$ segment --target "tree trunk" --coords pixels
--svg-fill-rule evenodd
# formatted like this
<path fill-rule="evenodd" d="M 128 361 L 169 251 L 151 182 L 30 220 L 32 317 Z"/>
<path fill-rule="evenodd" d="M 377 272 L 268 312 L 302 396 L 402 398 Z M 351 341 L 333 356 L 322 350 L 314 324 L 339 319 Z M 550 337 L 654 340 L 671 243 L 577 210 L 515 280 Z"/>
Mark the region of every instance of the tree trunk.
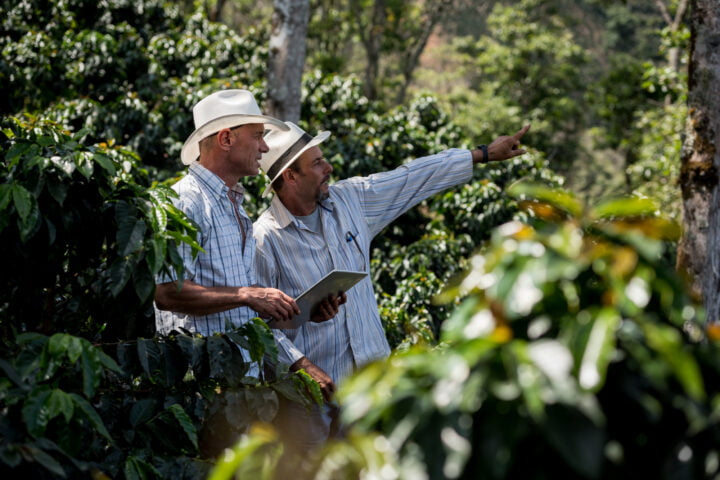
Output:
<path fill-rule="evenodd" d="M 668 28 L 673 35 L 677 33 L 680 28 L 689 4 L 689 0 L 680 0 L 676 6 L 674 16 L 671 15 L 663 0 L 656 0 L 655 2 L 666 23 Z M 679 47 L 671 47 L 668 51 L 668 65 L 673 72 L 679 72 L 680 66 L 680 51 Z M 665 104 L 668 105 L 672 102 L 671 95 L 667 95 L 665 99 Z"/>
<path fill-rule="evenodd" d="M 684 217 L 683 221 L 684 233 L 678 248 L 678 269 L 688 274 L 694 293 L 703 300 L 709 322 L 720 322 L 720 187 L 718 183 L 718 172 L 720 168 L 720 79 L 720 11 L 717 0 L 693 0 L 691 11 L 691 39 L 688 78 L 689 85 L 688 102 L 689 111 L 685 140 L 681 156 L 681 175 L 680 180 L 683 198 Z"/>
<path fill-rule="evenodd" d="M 422 26 L 422 33 L 415 38 L 410 43 L 410 47 L 401 58 L 401 68 L 403 77 L 403 81 L 396 97 L 396 104 L 400 104 L 404 103 L 407 91 L 413 79 L 414 72 L 419 62 L 420 58 L 435 27 L 444 17 L 449 14 L 453 6 L 451 0 L 440 0 L 435 2 L 429 2 L 426 4 L 427 12 L 425 16 L 425 20 Z"/>
<path fill-rule="evenodd" d="M 359 23 L 357 31 L 366 53 L 367 63 L 365 69 L 365 83 L 364 87 L 366 97 L 372 100 L 377 99 L 377 84 L 379 73 L 380 54 L 387 21 L 386 5 L 384 0 L 375 0 L 373 3 L 371 16 L 368 25 L 362 25 L 362 6 L 358 0 L 354 0 L 350 2 L 350 7 L 356 19 Z"/>
<path fill-rule="evenodd" d="M 221 16 L 222 10 L 226 1 L 227 0 L 217 0 L 214 5 L 210 7 L 209 2 L 206 2 L 206 10 L 209 20 L 215 22 L 221 22 Z"/>
<path fill-rule="evenodd" d="M 306 40 L 309 17 L 309 0 L 275 0 L 272 21 L 272 31 L 270 41 L 268 85 L 268 100 L 265 107 L 268 114 L 280 119 L 297 123 L 300 119 L 301 101 L 301 85 L 306 53 Z"/>

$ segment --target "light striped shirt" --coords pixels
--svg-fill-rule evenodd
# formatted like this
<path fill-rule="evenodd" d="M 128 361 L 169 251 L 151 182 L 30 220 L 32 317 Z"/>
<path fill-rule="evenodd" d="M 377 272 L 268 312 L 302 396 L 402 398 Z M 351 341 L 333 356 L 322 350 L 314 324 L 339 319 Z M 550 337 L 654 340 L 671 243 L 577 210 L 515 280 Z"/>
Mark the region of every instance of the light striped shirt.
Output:
<path fill-rule="evenodd" d="M 173 203 L 199 226 L 198 241 L 205 251 L 193 258 L 190 247 L 183 242 L 178 249 L 185 268 L 184 278 L 206 287 L 225 286 L 250 286 L 257 283 L 254 267 L 255 241 L 252 234 L 252 223 L 242 206 L 244 188 L 239 183 L 230 190 L 219 177 L 198 163 L 190 164 L 189 173 L 172 187 L 180 195 Z M 245 306 L 207 315 L 193 315 L 160 310 L 155 306 L 156 325 L 158 332 L 165 334 L 179 327 L 206 335 L 225 331 L 229 328 L 237 327 L 258 315 L 255 311 Z M 172 275 L 157 275 L 156 283 L 177 281 L 177 273 L 173 271 Z M 244 252 L 242 231 L 239 220 L 246 233 Z M 229 195 L 234 198 L 237 209 L 237 217 Z"/>
<path fill-rule="evenodd" d="M 319 205 L 322 230 L 315 232 L 288 211 L 276 196 L 269 207 L 255 223 L 254 234 L 257 240 L 256 264 L 259 284 L 277 288 L 294 298 L 333 269 L 363 271 L 368 270 L 371 239 L 385 227 L 403 213 L 423 200 L 447 188 L 470 180 L 472 176 L 472 157 L 468 150 L 451 149 L 438 154 L 418 159 L 391 171 L 341 181 L 329 187 L 329 198 Z M 304 356 L 321 368 L 337 382 L 349 375 L 355 368 L 388 355 L 390 350 L 379 315 L 372 283 L 369 275 L 347 292 L 347 303 L 341 306 L 337 316 L 323 323 L 309 322 L 297 329 L 283 329 L 284 335 L 276 335 L 282 362 L 291 364 Z"/>

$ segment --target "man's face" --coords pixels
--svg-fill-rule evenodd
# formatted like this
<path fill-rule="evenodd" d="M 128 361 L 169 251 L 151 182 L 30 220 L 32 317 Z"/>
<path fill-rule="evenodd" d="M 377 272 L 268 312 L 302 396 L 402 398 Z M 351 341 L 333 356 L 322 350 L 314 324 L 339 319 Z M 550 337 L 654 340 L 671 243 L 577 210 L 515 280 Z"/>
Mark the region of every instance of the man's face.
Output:
<path fill-rule="evenodd" d="M 297 166 L 299 170 L 298 175 L 299 192 L 301 196 L 318 201 L 324 201 L 328 196 L 328 191 L 330 176 L 333 170 L 332 166 L 326 161 L 319 147 L 315 146 L 305 151 L 296 161 Z"/>
<path fill-rule="evenodd" d="M 259 172 L 259 161 L 263 153 L 269 152 L 269 149 L 263 138 L 264 130 L 264 124 L 248 124 L 232 129 L 230 134 L 233 138 L 233 142 L 229 158 L 235 172 L 241 176 L 256 176 Z"/>

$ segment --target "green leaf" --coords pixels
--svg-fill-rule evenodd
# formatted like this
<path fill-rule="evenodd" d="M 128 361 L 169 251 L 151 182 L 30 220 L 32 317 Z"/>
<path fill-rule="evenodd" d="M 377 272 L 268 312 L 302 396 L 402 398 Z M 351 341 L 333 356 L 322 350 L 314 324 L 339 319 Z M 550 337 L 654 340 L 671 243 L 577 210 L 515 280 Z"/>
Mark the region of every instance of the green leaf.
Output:
<path fill-rule="evenodd" d="M 128 456 L 123 466 L 123 472 L 126 480 L 144 480 L 158 478 L 163 478 L 163 477 L 154 466 L 135 456 Z"/>
<path fill-rule="evenodd" d="M 209 480 L 226 480 L 234 477 L 240 467 L 252 461 L 255 453 L 262 447 L 274 444 L 276 438 L 271 433 L 257 432 L 253 435 L 247 436 L 243 436 L 239 443 L 233 448 L 231 454 L 224 455 L 216 464 L 208 479 Z M 272 477 L 268 473 L 267 478 Z"/>
<path fill-rule="evenodd" d="M 616 309 L 604 308 L 598 314 L 592 322 L 589 334 L 583 350 L 578 372 L 578 379 L 581 387 L 589 390 L 596 391 L 600 389 L 604 383 L 608 367 L 615 348 L 615 332 L 622 320 Z"/>
<path fill-rule="evenodd" d="M 232 347 L 219 335 L 213 335 L 207 338 L 207 349 L 210 368 L 210 376 L 214 378 L 225 378 L 225 367 L 229 366 L 229 362 L 232 357 Z"/>
<path fill-rule="evenodd" d="M 12 199 L 13 189 L 11 184 L 5 184 L 0 184 L 0 211 L 5 210 L 9 204 L 11 197 Z"/>
<path fill-rule="evenodd" d="M 307 407 L 311 406 L 312 402 L 308 399 L 304 384 L 300 381 L 293 378 L 295 375 L 293 372 L 292 376 L 283 377 L 270 385 L 271 388 L 282 395 L 289 400 L 303 405 Z"/>
<path fill-rule="evenodd" d="M 61 181 L 49 180 L 47 186 L 48 190 L 57 203 L 62 206 L 67 196 L 68 188 L 68 184 Z"/>
<path fill-rule="evenodd" d="M 99 153 L 95 153 L 93 156 L 94 161 L 97 163 L 111 175 L 115 175 L 116 171 L 115 167 L 113 163 L 106 155 Z"/>
<path fill-rule="evenodd" d="M 83 393 L 88 398 L 92 398 L 95 394 L 95 390 L 99 384 L 102 373 L 102 365 L 98 357 L 95 347 L 88 343 L 83 346 L 81 357 L 81 365 L 83 376 Z"/>
<path fill-rule="evenodd" d="M 582 205 L 570 192 L 560 189 L 547 188 L 546 186 L 524 181 L 513 183 L 507 190 L 508 195 L 517 198 L 527 197 L 544 202 L 569 213 L 574 217 L 580 217 L 583 208 Z"/>
<path fill-rule="evenodd" d="M 92 155 L 89 151 L 82 151 L 74 154 L 74 159 L 78 170 L 85 178 L 89 180 L 92 176 L 94 171 L 94 164 L 91 159 Z"/>
<path fill-rule="evenodd" d="M 30 143 L 22 142 L 14 143 L 8 150 L 5 156 L 5 161 L 9 164 L 11 164 L 19 159 L 28 152 L 31 148 L 34 150 L 38 147 Z"/>
<path fill-rule="evenodd" d="M 134 262 L 129 262 L 126 258 L 118 257 L 112 264 L 109 269 L 108 273 L 109 291 L 112 296 L 117 297 L 127 284 L 132 274 Z"/>
<path fill-rule="evenodd" d="M 182 407 L 178 404 L 173 404 L 166 409 L 170 412 L 180 425 L 193 446 L 197 449 L 198 447 L 198 441 L 197 432 L 190 418 Z"/>
<path fill-rule="evenodd" d="M 132 427 L 135 428 L 147 422 L 157 413 L 158 401 L 151 398 L 147 398 L 135 402 L 132 407 L 129 414 L 129 420 Z"/>
<path fill-rule="evenodd" d="M 18 226 L 20 233 L 20 238 L 22 242 L 25 242 L 38 232 L 42 223 L 39 209 L 37 204 L 33 199 L 30 212 L 27 216 L 18 220 Z"/>
<path fill-rule="evenodd" d="M 66 422 L 69 423 L 72 418 L 74 410 L 73 401 L 69 394 L 59 389 L 53 389 L 46 403 L 48 409 L 49 419 L 55 418 L 57 416 L 62 414 Z"/>
<path fill-rule="evenodd" d="M 210 349 L 211 342 L 209 343 L 208 351 L 211 368 L 213 368 L 213 361 L 212 352 L 217 351 L 217 356 L 215 359 L 217 369 L 222 362 L 222 368 L 217 371 L 222 372 L 217 378 L 222 378 L 227 381 L 229 385 L 234 386 L 239 385 L 242 381 L 249 368 L 238 346 L 231 341 L 225 334 L 217 337 L 224 342 L 227 348 L 219 347 L 215 350 Z"/>
<path fill-rule="evenodd" d="M 78 406 L 90 423 L 98 433 L 104 437 L 111 443 L 113 443 L 112 438 L 106 428 L 101 418 L 89 402 L 79 395 L 71 392 L 70 396 L 71 396 L 76 407 Z"/>
<path fill-rule="evenodd" d="M 155 281 L 153 275 L 148 270 L 145 264 L 140 264 L 135 270 L 132 277 L 133 279 L 133 285 L 137 296 L 141 303 L 143 303 L 149 299 L 154 292 L 155 288 Z"/>
<path fill-rule="evenodd" d="M 206 342 L 206 338 L 204 337 L 185 335 L 177 335 L 175 338 L 186 360 L 190 365 L 196 377 L 203 377 L 207 372 Z"/>
<path fill-rule="evenodd" d="M 146 252 L 146 261 L 153 275 L 158 273 L 162 267 L 165 258 L 166 246 L 165 240 L 155 237 L 154 237 L 149 240 L 150 248 Z"/>
<path fill-rule="evenodd" d="M 296 383 L 297 388 L 305 387 L 310 394 L 311 398 L 319 405 L 323 405 L 324 401 L 320 385 L 303 369 L 296 371 L 292 378 Z"/>
<path fill-rule="evenodd" d="M 687 393 L 697 401 L 702 401 L 706 397 L 703 380 L 698 363 L 691 353 L 685 350 L 681 334 L 671 326 L 644 322 L 642 326 L 650 346 L 657 351 L 660 355 L 670 366 L 673 372 Z"/>
<path fill-rule="evenodd" d="M 231 339 L 237 344 L 248 350 L 252 361 L 258 362 L 262 360 L 265 354 L 268 354 L 273 360 L 277 359 L 278 352 L 272 332 L 264 321 L 257 319 L 253 319 L 243 325 L 234 332 L 227 332 L 227 337 Z"/>
<path fill-rule="evenodd" d="M 654 200 L 648 198 L 632 197 L 626 197 L 615 199 L 607 200 L 598 205 L 591 210 L 591 216 L 595 218 L 620 217 L 645 216 L 657 214 L 658 206 Z"/>
<path fill-rule="evenodd" d="M 16 184 L 12 186 L 12 194 L 15 207 L 21 220 L 25 220 L 31 212 L 34 200 L 33 196 L 26 188 L 21 185 Z"/>
<path fill-rule="evenodd" d="M 118 228 L 116 236 L 116 240 L 118 245 L 118 253 L 121 257 L 127 255 L 140 249 L 147 229 L 145 222 L 141 219 L 137 218 L 137 210 L 126 203 L 121 201 L 116 204 L 115 215 Z"/>
<path fill-rule="evenodd" d="M 4 359 L 0 358 L 0 367 L 7 377 L 9 379 L 19 387 L 24 387 L 25 383 L 13 366 Z"/>
<path fill-rule="evenodd" d="M 101 364 L 104 368 L 115 372 L 119 374 L 123 374 L 123 371 L 113 358 L 106 354 L 98 348 L 96 349 L 97 357 Z"/>
<path fill-rule="evenodd" d="M 39 437 L 43 435 L 50 419 L 50 414 L 47 401 L 51 394 L 50 390 L 44 389 L 35 389 L 30 394 L 24 404 L 22 410 L 23 420 L 29 433 L 34 437 Z"/>
<path fill-rule="evenodd" d="M 566 405 L 559 404 L 547 405 L 546 412 L 546 420 L 543 425 L 543 431 L 549 442 L 569 465 L 584 478 L 596 479 L 600 477 L 603 465 L 605 438 L 604 432 L 579 411 Z"/>
<path fill-rule="evenodd" d="M 46 452 L 32 445 L 26 445 L 24 451 L 30 455 L 33 459 L 35 461 L 41 465 L 51 473 L 56 476 L 63 478 L 67 477 L 66 473 L 61 464 Z"/>
<path fill-rule="evenodd" d="M 137 342 L 138 357 L 143 370 L 149 379 L 153 379 L 153 373 L 157 368 L 160 362 L 160 349 L 158 345 L 154 340 L 139 338 Z"/>

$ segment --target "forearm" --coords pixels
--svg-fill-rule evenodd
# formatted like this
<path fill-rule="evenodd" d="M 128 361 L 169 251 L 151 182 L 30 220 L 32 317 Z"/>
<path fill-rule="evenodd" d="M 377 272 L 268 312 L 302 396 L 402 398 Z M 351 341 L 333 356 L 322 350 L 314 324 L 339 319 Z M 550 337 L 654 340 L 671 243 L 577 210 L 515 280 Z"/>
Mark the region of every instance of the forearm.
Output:
<path fill-rule="evenodd" d="M 205 287 L 185 279 L 180 290 L 176 281 L 156 285 L 155 301 L 158 309 L 193 315 L 206 315 L 220 312 L 247 305 L 247 296 L 243 293 L 244 287 Z"/>

